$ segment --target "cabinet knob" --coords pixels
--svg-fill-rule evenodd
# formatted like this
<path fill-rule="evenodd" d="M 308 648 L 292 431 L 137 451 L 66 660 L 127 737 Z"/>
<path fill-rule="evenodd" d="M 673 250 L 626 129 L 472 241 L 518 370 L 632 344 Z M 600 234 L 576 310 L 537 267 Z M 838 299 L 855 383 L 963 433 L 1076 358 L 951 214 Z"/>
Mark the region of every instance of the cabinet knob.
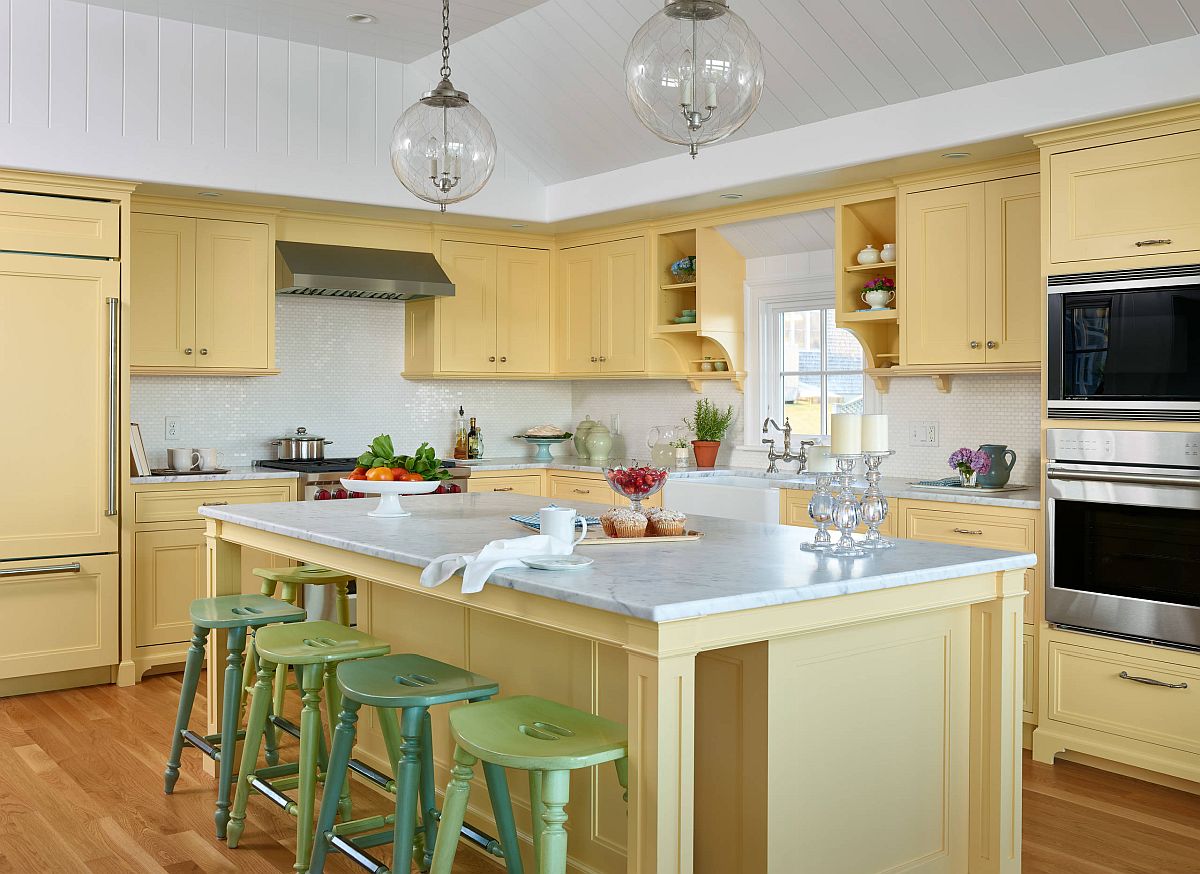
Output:
<path fill-rule="evenodd" d="M 206 348 L 201 348 L 199 351 L 200 355 L 207 355 L 208 353 L 208 349 Z"/>
<path fill-rule="evenodd" d="M 976 340 L 972 340 L 969 344 L 971 349 L 979 349 L 981 344 Z"/>
<path fill-rule="evenodd" d="M 592 356 L 590 360 L 594 363 L 598 361 L 599 360 L 596 356 Z"/>
<path fill-rule="evenodd" d="M 501 356 L 499 360 L 502 364 L 503 363 L 507 362 L 507 357 L 505 356 Z"/>
<path fill-rule="evenodd" d="M 188 347 L 184 349 L 184 353 L 185 355 L 189 355 L 193 354 L 193 349 L 190 347 Z"/>
<path fill-rule="evenodd" d="M 600 362 L 604 362 L 607 360 L 605 356 L 600 356 L 599 359 Z"/>
<path fill-rule="evenodd" d="M 998 343 L 992 340 L 988 340 L 986 344 L 986 349 L 995 349 L 998 347 Z"/>
<path fill-rule="evenodd" d="M 497 360 L 495 356 L 489 356 L 488 361 L 493 363 Z"/>

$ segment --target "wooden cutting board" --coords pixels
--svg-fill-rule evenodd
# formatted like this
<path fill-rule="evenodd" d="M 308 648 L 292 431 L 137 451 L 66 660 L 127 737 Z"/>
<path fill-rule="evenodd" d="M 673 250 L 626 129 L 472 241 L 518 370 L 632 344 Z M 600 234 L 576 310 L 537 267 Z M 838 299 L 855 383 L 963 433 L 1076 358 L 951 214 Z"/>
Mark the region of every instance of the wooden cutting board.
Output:
<path fill-rule="evenodd" d="M 695 541 L 702 539 L 703 533 L 698 531 L 690 530 L 680 535 L 633 537 L 626 538 L 610 537 L 603 534 L 597 537 L 587 537 L 576 545 L 580 546 L 597 545 L 616 545 Z"/>

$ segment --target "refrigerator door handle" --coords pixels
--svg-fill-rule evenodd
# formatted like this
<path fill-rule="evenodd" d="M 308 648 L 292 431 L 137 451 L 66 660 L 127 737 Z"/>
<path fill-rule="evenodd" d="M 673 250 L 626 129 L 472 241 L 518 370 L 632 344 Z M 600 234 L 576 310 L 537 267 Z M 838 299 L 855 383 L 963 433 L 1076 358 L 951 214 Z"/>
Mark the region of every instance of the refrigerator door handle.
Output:
<path fill-rule="evenodd" d="M 0 577 L 27 575 L 50 574 L 69 572 L 70 573 L 77 573 L 81 571 L 81 563 L 72 563 L 26 567 L 4 568 L 0 569 Z"/>
<path fill-rule="evenodd" d="M 109 347 L 108 354 L 108 482 L 106 516 L 116 516 L 118 511 L 119 453 L 120 438 L 119 431 L 119 400 L 120 380 L 119 357 L 119 332 L 120 302 L 118 298 L 110 297 L 106 299 L 108 314 L 108 333 Z"/>

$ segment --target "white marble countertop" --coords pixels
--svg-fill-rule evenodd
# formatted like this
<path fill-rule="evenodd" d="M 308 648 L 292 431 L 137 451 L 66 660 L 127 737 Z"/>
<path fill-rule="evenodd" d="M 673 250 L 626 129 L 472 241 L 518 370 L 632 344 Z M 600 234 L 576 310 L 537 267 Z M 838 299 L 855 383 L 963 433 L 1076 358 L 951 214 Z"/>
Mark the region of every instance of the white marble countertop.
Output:
<path fill-rule="evenodd" d="M 1041 507 L 1040 487 L 1033 486 L 1016 491 L 993 492 L 965 491 L 958 493 L 921 489 L 910 484 L 918 479 L 934 479 L 939 477 L 905 477 L 883 476 L 880 482 L 881 491 L 888 497 L 940 502 L 1036 509 Z M 670 471 L 669 479 L 711 479 L 718 483 L 723 477 L 736 476 L 740 486 L 788 489 L 813 489 L 815 484 L 815 475 L 811 473 L 797 474 L 793 472 L 767 473 L 761 468 L 719 466 L 711 469 L 690 468 Z M 473 471 L 511 471 L 547 469 L 593 473 L 602 473 L 603 467 L 576 456 L 565 456 L 549 462 L 534 462 L 525 457 L 498 458 L 466 463 Z M 610 459 L 606 466 L 629 463 L 628 459 Z M 867 486 L 861 478 L 856 481 L 856 488 L 861 490 Z"/>
<path fill-rule="evenodd" d="M 706 535 L 701 541 L 579 548 L 596 562 L 582 571 L 562 572 L 510 569 L 495 573 L 488 584 L 656 622 L 661 622 L 882 589 L 1035 565 L 1036 555 L 901 539 L 895 548 L 860 559 L 838 559 L 806 552 L 798 547 L 815 533 L 810 529 L 691 516 L 688 524 Z M 508 518 L 511 514 L 536 512 L 546 499 L 512 494 L 469 493 L 408 500 L 404 506 L 413 514 L 402 518 L 371 518 L 366 513 L 375 507 L 375 500 L 276 503 L 201 507 L 203 516 L 422 568 L 442 553 L 475 551 L 492 540 L 518 537 L 528 532 Z M 600 512 L 600 506 L 580 503 L 580 511 Z M 460 585 L 456 578 L 443 585 Z"/>
<path fill-rule="evenodd" d="M 297 473 L 289 471 L 273 470 L 250 466 L 232 467 L 228 473 L 155 475 L 145 476 L 132 476 L 129 481 L 134 485 L 166 483 L 176 483 L 183 484 L 199 482 L 250 480 L 285 478 L 295 478 Z"/>

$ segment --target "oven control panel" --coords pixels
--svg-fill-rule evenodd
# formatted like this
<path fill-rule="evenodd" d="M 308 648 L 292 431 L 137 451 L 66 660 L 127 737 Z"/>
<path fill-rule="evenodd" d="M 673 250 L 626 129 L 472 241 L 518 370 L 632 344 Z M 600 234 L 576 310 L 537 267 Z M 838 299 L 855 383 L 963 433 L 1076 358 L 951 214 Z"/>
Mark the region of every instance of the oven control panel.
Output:
<path fill-rule="evenodd" d="M 1061 463 L 1119 464 L 1140 467 L 1170 467 L 1200 469 L 1200 432 L 1115 431 L 1084 429 L 1049 429 L 1047 433 L 1047 457 Z"/>

